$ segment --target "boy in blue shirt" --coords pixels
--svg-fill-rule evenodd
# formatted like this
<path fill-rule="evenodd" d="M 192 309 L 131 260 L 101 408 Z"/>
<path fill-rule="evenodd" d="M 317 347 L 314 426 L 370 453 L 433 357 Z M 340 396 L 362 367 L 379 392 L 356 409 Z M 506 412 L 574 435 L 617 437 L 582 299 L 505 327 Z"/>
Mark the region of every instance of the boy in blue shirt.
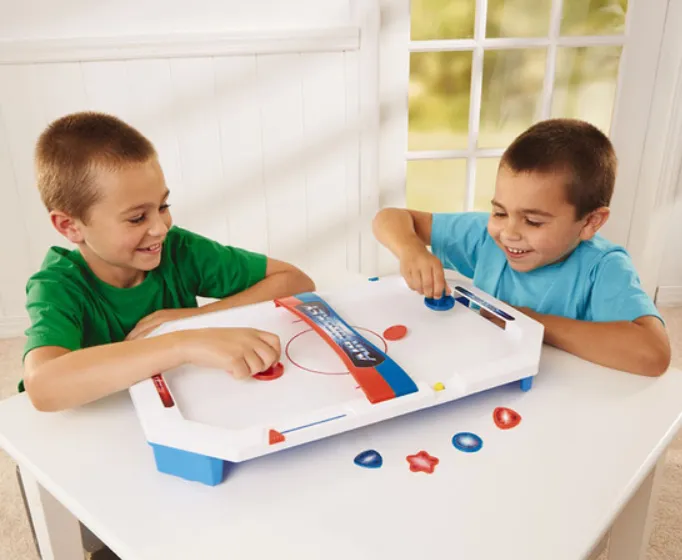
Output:
<path fill-rule="evenodd" d="M 373 224 L 375 237 L 400 260 L 400 270 L 410 288 L 427 297 L 439 297 L 447 288 L 443 268 L 453 269 L 470 278 L 478 288 L 511 305 L 544 325 L 546 343 L 601 365 L 637 374 L 657 376 L 665 372 L 671 360 L 668 335 L 655 305 L 642 289 L 630 258 L 624 249 L 609 242 L 597 233 L 609 217 L 609 206 L 615 182 L 617 161 L 612 144 L 602 132 L 586 122 L 567 119 L 551 119 L 536 124 L 515 139 L 502 156 L 498 172 L 491 212 L 435 213 L 389 208 L 378 212 Z"/>

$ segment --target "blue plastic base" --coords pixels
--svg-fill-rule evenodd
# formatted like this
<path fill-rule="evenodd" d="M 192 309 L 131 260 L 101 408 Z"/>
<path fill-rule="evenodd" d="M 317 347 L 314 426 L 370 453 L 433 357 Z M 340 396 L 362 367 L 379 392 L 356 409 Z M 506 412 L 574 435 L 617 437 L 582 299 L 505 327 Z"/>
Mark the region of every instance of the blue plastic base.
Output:
<path fill-rule="evenodd" d="M 526 392 L 530 390 L 532 386 L 533 381 L 533 377 L 526 377 L 528 378 L 521 379 L 520 382 L 520 387 L 522 391 Z"/>
<path fill-rule="evenodd" d="M 154 452 L 157 468 L 161 472 L 192 481 L 200 482 L 207 485 L 214 486 L 222 482 L 226 473 L 228 463 L 223 460 L 170 447 L 154 444 L 150 444 Z"/>

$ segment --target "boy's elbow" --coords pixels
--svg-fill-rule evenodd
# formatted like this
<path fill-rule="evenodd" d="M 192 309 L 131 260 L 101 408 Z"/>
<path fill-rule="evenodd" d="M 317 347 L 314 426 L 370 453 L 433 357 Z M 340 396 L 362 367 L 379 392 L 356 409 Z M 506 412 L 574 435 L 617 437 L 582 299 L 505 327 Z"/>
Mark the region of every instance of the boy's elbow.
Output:
<path fill-rule="evenodd" d="M 655 317 L 647 316 L 635 320 L 634 322 L 638 329 L 636 338 L 637 342 L 629 344 L 630 348 L 627 353 L 631 355 L 632 372 L 650 377 L 658 377 L 667 372 L 671 364 L 671 346 L 668 334 L 663 324 Z"/>
<path fill-rule="evenodd" d="M 303 273 L 302 284 L 303 287 L 301 291 L 304 292 L 311 292 L 315 290 L 316 289 L 316 285 L 312 279 L 307 274 Z"/>
<path fill-rule="evenodd" d="M 400 213 L 405 211 L 404 209 L 389 207 L 380 210 L 376 213 L 372 221 L 372 230 L 376 237 L 381 231 L 385 222 L 393 216 Z"/>
<path fill-rule="evenodd" d="M 54 406 L 54 403 L 52 403 L 48 400 L 40 398 L 37 398 L 33 395 L 29 394 L 29 397 L 34 408 L 39 412 L 47 412 L 45 413 L 54 412 L 58 412 L 60 409 Z"/>
<path fill-rule="evenodd" d="M 24 388 L 34 408 L 40 412 L 55 412 L 59 410 L 59 408 L 55 406 L 56 404 L 42 389 L 39 377 L 37 376 L 35 372 L 27 372 L 24 377 Z"/>
<path fill-rule="evenodd" d="M 373 219 L 373 223 L 375 223 L 379 222 L 388 215 L 394 213 L 399 209 L 391 207 L 387 207 L 379 210 L 375 215 Z"/>
<path fill-rule="evenodd" d="M 292 272 L 290 280 L 290 290 L 293 294 L 300 293 L 311 292 L 316 289 L 316 285 L 310 276 L 296 267 Z"/>
<path fill-rule="evenodd" d="M 659 377 L 666 373 L 670 367 L 671 361 L 671 349 L 668 340 L 657 340 L 646 349 L 643 361 L 642 374 L 651 377 Z"/>
<path fill-rule="evenodd" d="M 668 371 L 671 363 L 671 353 L 669 348 L 657 350 L 653 353 L 647 366 L 647 370 L 646 375 L 653 377 L 657 377 L 661 376 Z"/>

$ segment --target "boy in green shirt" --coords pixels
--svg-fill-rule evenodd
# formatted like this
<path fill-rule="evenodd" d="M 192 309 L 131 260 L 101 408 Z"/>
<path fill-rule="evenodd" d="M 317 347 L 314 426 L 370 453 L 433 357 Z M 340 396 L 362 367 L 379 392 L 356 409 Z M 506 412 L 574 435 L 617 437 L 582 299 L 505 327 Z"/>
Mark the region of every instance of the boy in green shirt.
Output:
<path fill-rule="evenodd" d="M 295 266 L 253 252 L 226 246 L 173 225 L 168 204 L 169 191 L 153 145 L 138 131 L 115 117 L 91 112 L 68 115 L 53 122 L 38 139 L 35 158 L 38 187 L 54 228 L 78 248 L 74 251 L 52 246 L 39 270 L 27 283 L 27 309 L 31 320 L 24 356 L 24 387 L 37 410 L 54 411 L 78 406 L 127 388 L 144 379 L 186 363 L 223 369 L 239 379 L 264 371 L 279 359 L 281 350 L 278 336 L 254 329 L 220 328 L 179 331 L 150 338 L 143 337 L 164 322 L 315 290 L 312 280 Z M 196 296 L 216 298 L 220 301 L 198 308 Z"/>

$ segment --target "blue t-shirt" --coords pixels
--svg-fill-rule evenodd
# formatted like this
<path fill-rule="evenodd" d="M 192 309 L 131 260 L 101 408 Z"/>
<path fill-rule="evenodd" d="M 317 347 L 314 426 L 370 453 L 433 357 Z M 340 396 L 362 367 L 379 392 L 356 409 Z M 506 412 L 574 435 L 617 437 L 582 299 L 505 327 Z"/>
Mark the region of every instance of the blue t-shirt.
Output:
<path fill-rule="evenodd" d="M 517 272 L 510 267 L 503 251 L 487 232 L 488 213 L 476 212 L 433 214 L 431 245 L 433 253 L 447 269 L 453 269 L 473 280 L 475 286 L 496 298 L 514 306 L 530 308 L 539 313 L 595 322 L 630 321 L 649 315 L 661 318 L 652 300 L 642 289 L 638 275 L 627 251 L 596 234 L 591 240 L 582 242 L 565 260 L 527 272 Z"/>

